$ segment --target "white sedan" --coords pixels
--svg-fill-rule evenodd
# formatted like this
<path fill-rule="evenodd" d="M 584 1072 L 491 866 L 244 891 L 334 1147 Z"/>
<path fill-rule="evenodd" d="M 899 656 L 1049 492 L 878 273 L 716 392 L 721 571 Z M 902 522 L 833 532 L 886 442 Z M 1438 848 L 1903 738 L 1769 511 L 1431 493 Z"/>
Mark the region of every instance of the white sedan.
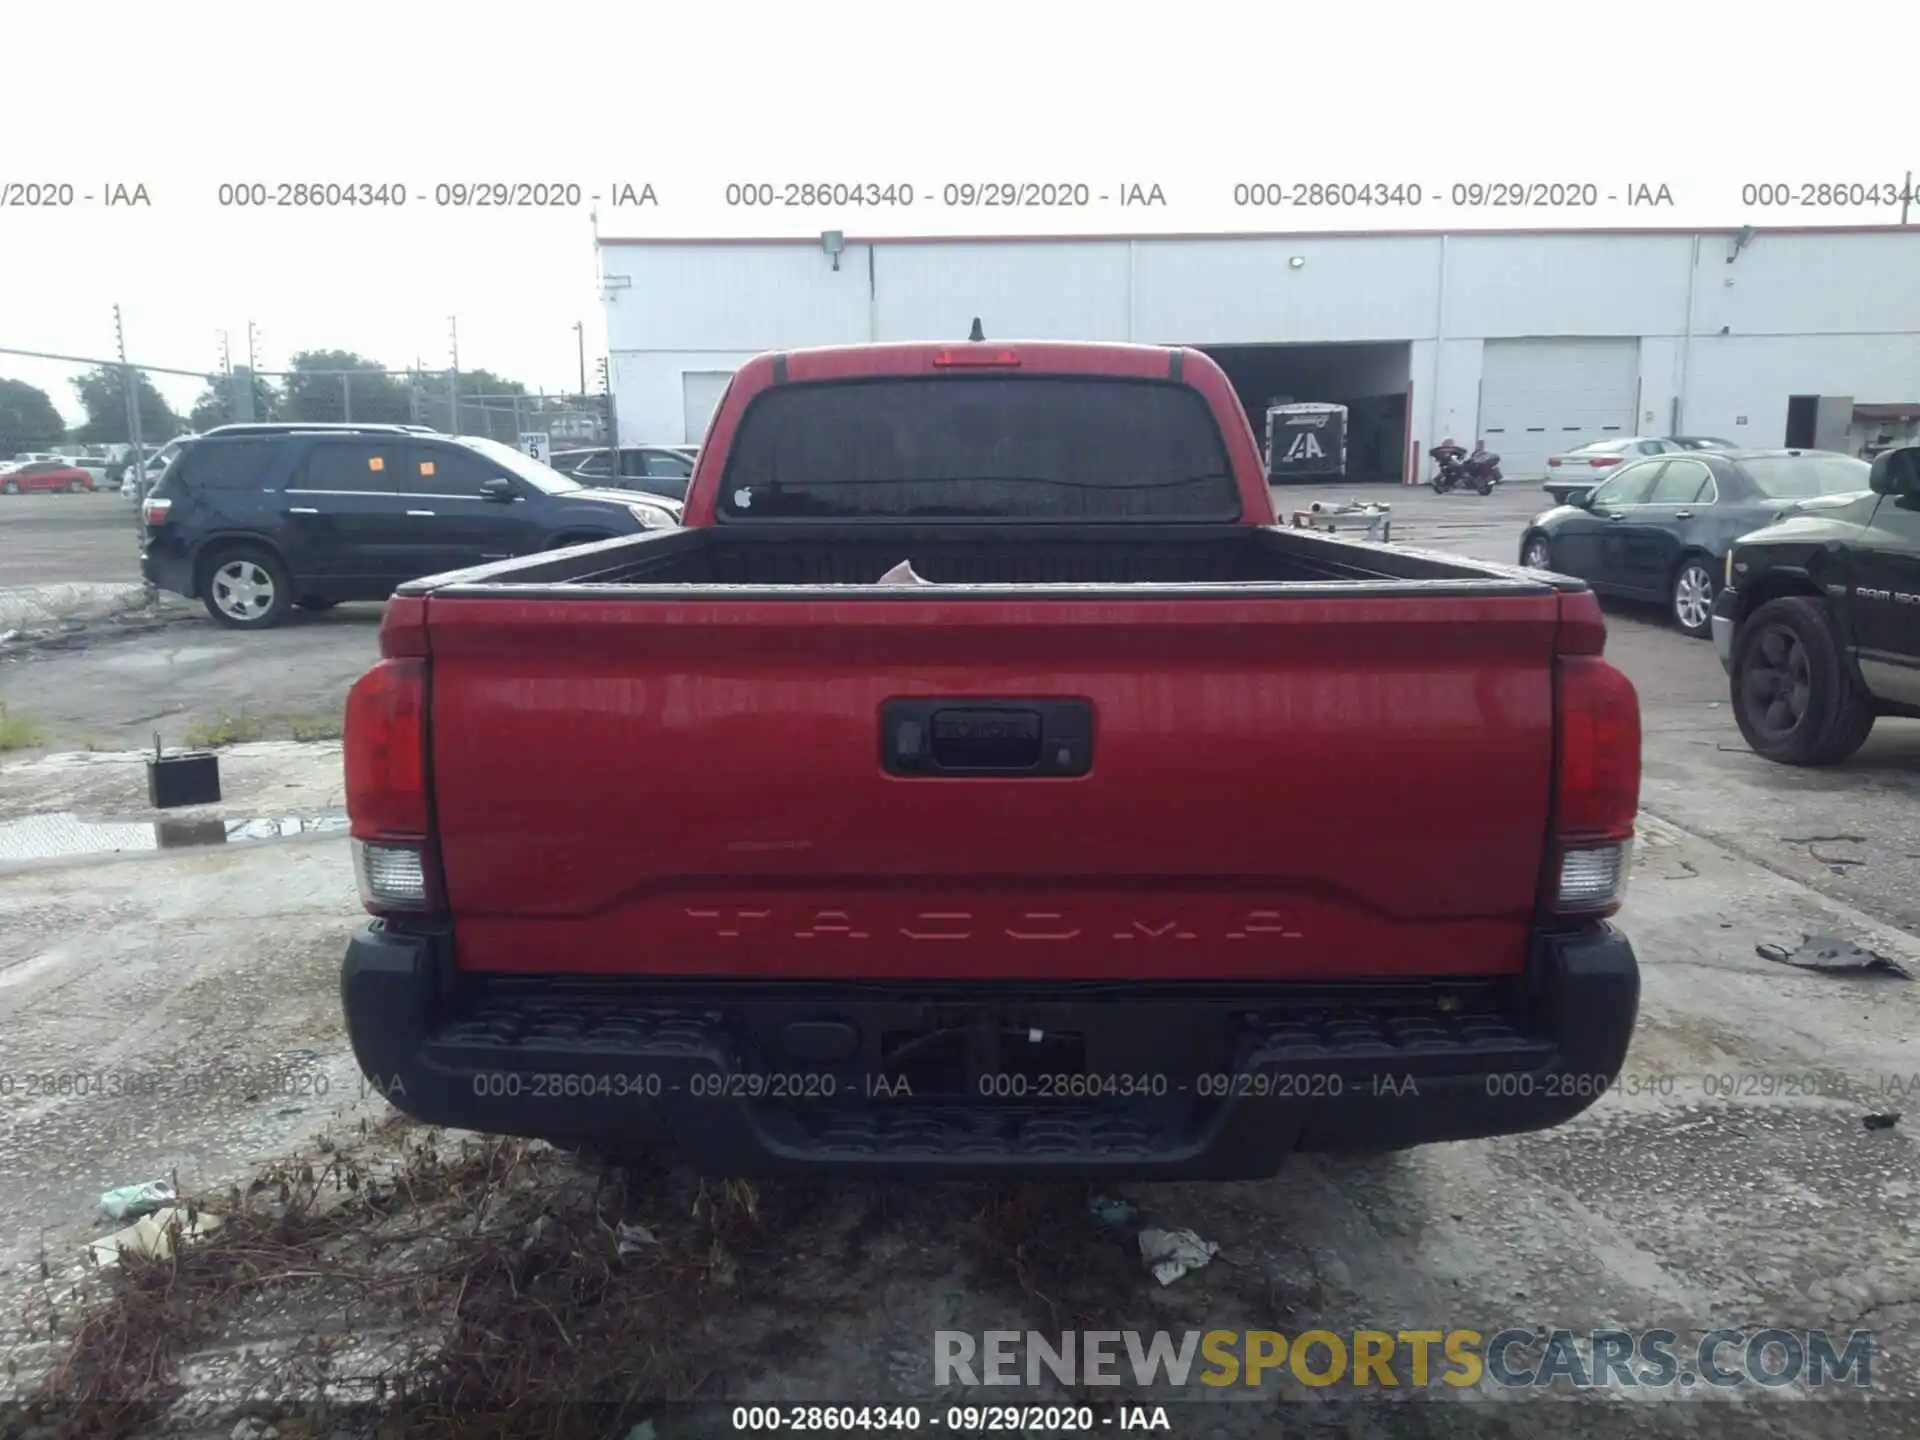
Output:
<path fill-rule="evenodd" d="M 1566 503 L 1569 493 L 1595 488 L 1617 466 L 1646 456 L 1702 450 L 1731 450 L 1739 448 L 1731 442 L 1714 438 L 1693 436 L 1659 437 L 1632 436 L 1596 440 L 1548 458 L 1545 486 L 1558 503 Z"/>

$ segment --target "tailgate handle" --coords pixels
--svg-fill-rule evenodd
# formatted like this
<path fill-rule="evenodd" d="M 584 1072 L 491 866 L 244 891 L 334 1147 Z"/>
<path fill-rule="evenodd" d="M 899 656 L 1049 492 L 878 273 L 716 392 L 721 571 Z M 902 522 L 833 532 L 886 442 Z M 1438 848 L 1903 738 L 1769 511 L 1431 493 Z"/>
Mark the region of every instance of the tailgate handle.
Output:
<path fill-rule="evenodd" d="M 1085 700 L 915 700 L 886 701 L 881 718 L 883 768 L 889 773 L 906 776 L 1060 777 L 1086 774 L 1091 768 L 1092 710 Z"/>

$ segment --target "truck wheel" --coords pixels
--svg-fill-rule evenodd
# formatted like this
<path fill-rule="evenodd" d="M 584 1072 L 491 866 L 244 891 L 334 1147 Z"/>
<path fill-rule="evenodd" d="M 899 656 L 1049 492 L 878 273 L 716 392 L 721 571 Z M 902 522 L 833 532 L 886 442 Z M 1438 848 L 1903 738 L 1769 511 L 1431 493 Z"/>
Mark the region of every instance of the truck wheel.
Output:
<path fill-rule="evenodd" d="M 217 551 L 203 563 L 201 593 L 206 609 L 215 621 L 230 628 L 261 630 L 280 625 L 292 603 L 290 582 L 283 565 L 272 552 L 257 546 L 237 546 Z"/>
<path fill-rule="evenodd" d="M 1841 645 L 1825 604 L 1812 596 L 1789 596 L 1764 604 L 1741 626 L 1735 641 L 1735 661 L 1731 679 L 1732 703 L 1742 735 L 1756 753 L 1777 763 L 1804 766 L 1831 765 L 1846 759 L 1864 743 L 1875 722 L 1873 701 Z"/>
<path fill-rule="evenodd" d="M 1710 635 L 1712 610 L 1717 588 L 1712 567 L 1706 556 L 1695 554 L 1685 557 L 1675 572 L 1670 589 L 1670 608 L 1681 631 L 1692 638 L 1703 639 Z"/>

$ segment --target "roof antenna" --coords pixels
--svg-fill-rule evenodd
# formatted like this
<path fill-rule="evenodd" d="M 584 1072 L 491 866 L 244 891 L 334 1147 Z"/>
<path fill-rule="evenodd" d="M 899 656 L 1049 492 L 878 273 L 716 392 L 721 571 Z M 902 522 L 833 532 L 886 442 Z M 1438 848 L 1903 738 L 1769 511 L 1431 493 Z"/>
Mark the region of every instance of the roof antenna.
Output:
<path fill-rule="evenodd" d="M 979 342 L 985 339 L 981 321 L 978 316 L 973 319 L 971 332 L 968 338 L 973 342 Z"/>

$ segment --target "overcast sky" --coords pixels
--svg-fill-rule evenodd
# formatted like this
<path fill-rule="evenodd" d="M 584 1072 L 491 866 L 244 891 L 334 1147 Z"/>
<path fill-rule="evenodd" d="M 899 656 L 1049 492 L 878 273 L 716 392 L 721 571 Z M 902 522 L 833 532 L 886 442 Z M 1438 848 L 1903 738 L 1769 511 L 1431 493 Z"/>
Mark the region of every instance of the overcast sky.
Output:
<path fill-rule="evenodd" d="M 251 319 L 263 369 L 280 368 L 300 348 L 351 348 L 394 367 L 447 364 L 457 316 L 460 361 L 552 390 L 578 384 L 575 321 L 585 321 L 589 368 L 603 348 L 590 201 L 598 192 L 602 232 L 709 237 L 729 233 L 977 233 L 1290 228 L 1226 204 L 1234 179 L 1669 181 L 1698 195 L 1736 180 L 1896 180 L 1920 159 L 1910 81 L 1861 59 L 1899 14 L 1894 4 L 1835 3 L 1794 43 L 1741 10 L 1668 3 L 1379 5 L 1313 12 L 1190 2 L 1177 7 L 987 0 L 937 8 L 859 0 L 820 4 L 549 4 L 509 7 L 339 0 L 328 5 L 3 1 L 14 104 L 0 121 L 0 185 L 53 181 L 85 195 L 144 184 L 147 208 L 0 209 L 0 346 L 100 357 L 113 354 L 112 305 L 122 305 L 129 359 L 187 369 L 216 368 L 222 330 L 242 363 Z M 1050 178 L 1161 183 L 1178 205 L 1156 214 L 750 213 L 724 206 L 727 180 L 938 183 Z M 398 183 L 412 198 L 399 209 L 240 210 L 219 205 L 223 182 Z M 507 211 L 436 207 L 437 185 L 496 180 L 579 184 L 578 208 Z M 76 420 L 70 365 L 0 355 L 0 375 L 40 384 Z M 652 182 L 659 209 L 614 210 L 613 187 Z M 201 387 L 177 378 L 162 387 L 183 411 Z"/>

